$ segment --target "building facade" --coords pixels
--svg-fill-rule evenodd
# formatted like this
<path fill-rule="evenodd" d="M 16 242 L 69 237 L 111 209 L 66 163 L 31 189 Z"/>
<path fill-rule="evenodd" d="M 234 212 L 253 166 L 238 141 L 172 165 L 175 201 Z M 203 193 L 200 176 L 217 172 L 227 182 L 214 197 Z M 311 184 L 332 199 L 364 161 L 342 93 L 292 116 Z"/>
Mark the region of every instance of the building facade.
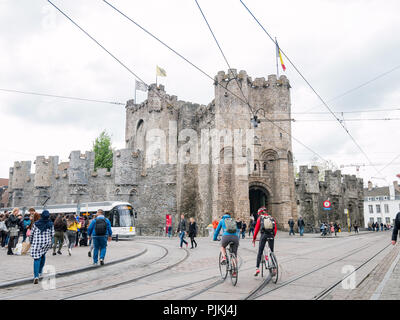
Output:
<path fill-rule="evenodd" d="M 295 182 L 296 188 L 296 197 L 297 211 L 303 218 L 308 225 L 317 228 L 324 222 L 337 222 L 344 228 L 348 228 L 356 223 L 360 226 L 364 226 L 365 222 L 364 213 L 363 188 L 363 180 L 353 175 L 342 175 L 340 170 L 334 171 L 326 170 L 324 181 L 320 181 L 319 176 L 319 170 L 317 166 L 309 168 L 306 166 L 300 166 L 299 177 Z M 324 210 L 323 203 L 328 200 L 331 204 L 330 210 Z"/>
<path fill-rule="evenodd" d="M 68 163 L 59 163 L 59 156 L 37 157 L 35 163 L 35 173 L 31 173 L 32 165 L 30 161 L 15 162 L 9 174 L 9 206 L 37 206 L 43 203 L 56 204 L 112 200 L 130 201 L 138 213 L 138 228 L 146 233 L 151 233 L 165 226 L 165 215 L 171 214 L 174 222 L 178 221 L 180 214 L 196 218 L 201 230 L 225 212 L 231 212 L 235 218 L 246 219 L 261 206 L 267 206 L 276 218 L 281 229 L 287 228 L 286 221 L 291 217 L 297 218 L 292 150 L 290 112 L 290 85 L 286 76 L 251 79 L 245 71 L 231 70 L 218 72 L 215 78 L 215 97 L 207 106 L 178 100 L 176 96 L 167 95 L 162 85 L 149 87 L 147 100 L 140 104 L 128 100 L 126 107 L 126 149 L 114 150 L 112 170 L 100 169 L 94 172 L 94 153 L 88 152 L 72 151 Z M 261 110 L 258 118 L 269 118 L 256 128 L 251 125 L 250 119 Z M 252 110 L 250 106 L 257 106 Z"/>
<path fill-rule="evenodd" d="M 377 222 L 379 223 L 394 225 L 394 221 L 396 216 L 400 211 L 400 188 L 396 180 L 392 185 L 385 187 L 373 187 L 371 182 L 368 182 L 368 188 L 364 188 L 364 218 L 366 227 L 370 224 Z"/>

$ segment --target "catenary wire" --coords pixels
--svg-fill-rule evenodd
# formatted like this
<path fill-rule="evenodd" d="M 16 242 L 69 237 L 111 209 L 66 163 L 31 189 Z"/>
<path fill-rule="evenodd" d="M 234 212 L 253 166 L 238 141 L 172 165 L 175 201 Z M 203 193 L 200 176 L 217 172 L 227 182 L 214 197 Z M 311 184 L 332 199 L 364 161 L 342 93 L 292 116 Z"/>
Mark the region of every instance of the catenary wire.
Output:
<path fill-rule="evenodd" d="M 199 9 L 201 14 L 207 25 L 209 30 L 219 49 L 230 71 L 232 69 L 215 35 L 206 17 L 197 0 L 195 0 L 196 4 Z M 243 97 L 246 101 L 246 103 L 250 109 L 252 114 L 254 115 L 254 111 L 250 105 L 248 99 L 246 99 L 241 86 L 236 76 L 235 78 L 236 82 L 239 89 Z"/>
<path fill-rule="evenodd" d="M 90 102 L 103 103 L 119 105 L 126 105 L 125 103 L 108 101 L 102 100 L 98 100 L 92 99 L 82 98 L 67 96 L 57 95 L 42 93 L 25 91 L 10 89 L 0 88 L 0 91 L 12 93 L 17 93 L 31 95 L 43 96 L 48 97 L 66 99 L 67 99 Z"/>
<path fill-rule="evenodd" d="M 328 100 L 328 102 L 332 102 L 333 101 L 341 98 L 365 86 L 389 74 L 395 71 L 400 68 L 400 65 L 399 65 L 395 67 L 367 81 L 353 88 L 348 90 L 341 94 L 332 98 L 333 99 Z M 317 105 L 319 106 L 315 106 L 305 111 L 306 112 L 307 112 L 321 106 L 322 105 Z"/>
<path fill-rule="evenodd" d="M 349 136 L 354 143 L 358 148 L 364 155 L 368 161 L 368 162 L 372 164 L 372 162 L 368 155 L 366 153 L 355 139 L 350 133 L 348 129 L 344 126 L 343 121 L 339 119 L 319 94 L 309 82 L 299 70 L 291 60 L 284 52 L 283 50 L 280 50 L 281 52 L 286 58 L 293 67 L 306 83 L 311 89 L 318 98 L 323 104 L 330 112 L 339 123 Z M 262 29 L 272 42 L 276 43 L 274 40 L 264 27 L 242 0 L 239 0 L 245 8 L 254 19 L 257 23 Z M 380 175 L 380 173 L 376 167 L 374 165 L 374 168 L 379 175 Z M 387 179 L 382 176 L 385 180 L 387 182 L 386 180 Z"/>
<path fill-rule="evenodd" d="M 127 19 L 133 23 L 145 32 L 162 44 L 166 47 L 185 61 L 194 67 L 206 76 L 214 81 L 216 85 L 218 85 L 222 87 L 234 96 L 243 102 L 246 103 L 243 99 L 227 88 L 226 88 L 219 82 L 205 72 L 197 66 L 195 65 L 182 55 L 177 52 L 177 51 L 173 49 L 164 42 L 143 27 L 131 18 L 118 9 L 107 1 L 105 0 L 101 0 L 104 2 Z M 327 160 L 307 146 L 298 139 L 293 136 L 293 135 L 282 128 L 266 117 L 264 118 L 270 122 L 279 129 L 286 133 L 290 137 L 324 161 L 328 162 Z"/>

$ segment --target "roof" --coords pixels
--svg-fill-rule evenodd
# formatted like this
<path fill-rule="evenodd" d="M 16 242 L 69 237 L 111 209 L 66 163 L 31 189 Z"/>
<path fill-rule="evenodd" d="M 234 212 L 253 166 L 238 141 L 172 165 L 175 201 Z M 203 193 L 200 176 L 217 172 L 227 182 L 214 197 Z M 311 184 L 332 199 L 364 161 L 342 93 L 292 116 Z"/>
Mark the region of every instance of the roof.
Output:
<path fill-rule="evenodd" d="M 371 197 L 386 196 L 390 197 L 390 192 L 389 187 L 374 187 L 373 189 L 369 191 L 368 188 L 364 188 L 364 197 Z M 400 192 L 396 190 L 395 191 L 395 196 L 400 195 Z"/>
<path fill-rule="evenodd" d="M 0 187 L 3 186 L 8 186 L 9 179 L 0 178 Z"/>

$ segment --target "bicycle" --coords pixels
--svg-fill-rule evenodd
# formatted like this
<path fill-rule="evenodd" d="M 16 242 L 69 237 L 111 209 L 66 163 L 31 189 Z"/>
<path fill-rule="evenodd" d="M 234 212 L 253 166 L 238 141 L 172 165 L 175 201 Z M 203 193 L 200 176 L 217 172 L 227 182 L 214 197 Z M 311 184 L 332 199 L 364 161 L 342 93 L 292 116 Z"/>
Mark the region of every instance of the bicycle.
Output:
<path fill-rule="evenodd" d="M 220 251 L 219 260 L 219 267 L 222 279 L 225 280 L 227 277 L 229 271 L 230 275 L 233 286 L 236 286 L 238 279 L 238 272 L 237 261 L 235 253 L 233 253 L 230 246 L 235 244 L 233 242 L 229 242 L 229 243 L 226 248 L 226 264 L 224 265 L 221 264 L 222 260 L 222 254 Z"/>
<path fill-rule="evenodd" d="M 264 268 L 266 271 L 268 270 L 272 280 L 273 280 L 275 284 L 277 283 L 279 276 L 279 270 L 278 263 L 276 257 L 272 251 L 270 249 L 267 243 L 266 244 L 264 248 L 263 255 L 263 257 L 261 263 L 261 277 L 263 277 L 264 273 Z"/>

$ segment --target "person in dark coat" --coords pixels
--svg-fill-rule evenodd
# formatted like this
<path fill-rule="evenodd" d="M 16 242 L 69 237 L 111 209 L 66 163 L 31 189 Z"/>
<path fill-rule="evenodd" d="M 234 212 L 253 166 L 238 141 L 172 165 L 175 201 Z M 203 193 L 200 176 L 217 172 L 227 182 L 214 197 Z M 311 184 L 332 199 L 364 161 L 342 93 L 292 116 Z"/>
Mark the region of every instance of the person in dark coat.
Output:
<path fill-rule="evenodd" d="M 191 248 L 189 249 L 194 249 L 193 244 L 195 244 L 196 249 L 197 247 L 197 243 L 194 239 L 197 235 L 197 225 L 194 218 L 192 216 L 190 219 L 189 229 L 189 233 L 188 234 L 191 240 Z"/>
<path fill-rule="evenodd" d="M 241 229 L 242 233 L 242 239 L 246 238 L 245 237 L 245 234 L 247 226 L 245 222 L 246 221 L 243 221 L 242 226 L 242 231 Z"/>
<path fill-rule="evenodd" d="M 400 229 L 400 212 L 398 212 L 395 219 L 393 227 L 392 238 L 392 244 L 395 245 L 397 241 L 397 239 L 398 233 Z"/>
<path fill-rule="evenodd" d="M 5 223 L 9 233 L 9 238 L 7 255 L 13 255 L 12 249 L 15 247 L 15 241 L 18 237 L 19 231 L 19 221 L 17 217 L 19 213 L 19 208 L 15 208 L 12 212 L 9 217 L 6 221 Z"/>
<path fill-rule="evenodd" d="M 303 236 L 304 231 L 305 223 L 302 217 L 300 216 L 297 223 L 298 223 L 298 227 L 300 235 L 301 236 Z"/>
<path fill-rule="evenodd" d="M 290 218 L 288 222 L 290 229 L 289 235 L 293 234 L 294 236 L 295 234 L 293 228 L 295 223 L 293 219 L 294 218 Z"/>
<path fill-rule="evenodd" d="M 179 223 L 177 232 L 179 233 L 180 241 L 180 247 L 181 249 L 184 242 L 186 244 L 186 248 L 188 246 L 188 242 L 184 240 L 186 230 L 187 226 L 186 226 L 187 224 L 185 218 L 183 214 L 181 214 L 181 219 Z"/>

